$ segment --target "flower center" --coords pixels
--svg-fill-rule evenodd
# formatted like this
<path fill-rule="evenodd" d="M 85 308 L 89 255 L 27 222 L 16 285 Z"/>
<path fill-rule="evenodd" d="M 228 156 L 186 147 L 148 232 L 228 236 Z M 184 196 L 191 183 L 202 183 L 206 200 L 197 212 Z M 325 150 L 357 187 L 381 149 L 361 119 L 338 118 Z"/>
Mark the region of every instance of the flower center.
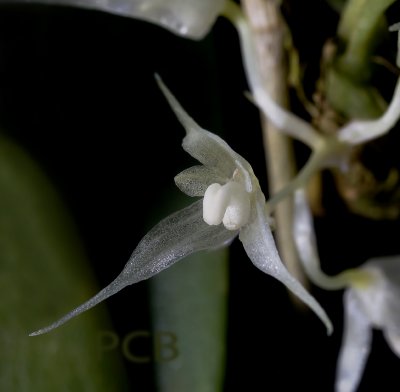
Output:
<path fill-rule="evenodd" d="M 249 194 L 240 183 L 231 181 L 223 185 L 216 183 L 210 185 L 205 192 L 203 202 L 203 218 L 206 223 L 210 225 L 218 225 L 222 222 L 227 230 L 237 230 L 239 229 L 248 222 L 250 215 L 250 196 Z"/>

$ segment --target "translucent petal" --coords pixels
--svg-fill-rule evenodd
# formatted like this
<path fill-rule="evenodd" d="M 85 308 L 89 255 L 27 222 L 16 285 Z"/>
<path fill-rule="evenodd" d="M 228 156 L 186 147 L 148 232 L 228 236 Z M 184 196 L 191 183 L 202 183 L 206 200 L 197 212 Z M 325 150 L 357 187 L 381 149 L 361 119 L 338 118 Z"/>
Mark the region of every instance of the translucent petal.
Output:
<path fill-rule="evenodd" d="M 385 330 L 384 331 L 384 335 L 388 344 L 394 353 L 400 358 L 400 329 L 395 330 L 391 330 L 387 329 Z"/>
<path fill-rule="evenodd" d="M 366 361 L 370 351 L 372 335 L 372 329 L 367 316 L 363 313 L 361 305 L 353 291 L 350 289 L 345 292 L 344 299 L 345 314 L 344 321 L 344 332 L 342 346 L 340 350 L 336 374 L 335 392 L 351 392 L 355 391 L 361 379 L 363 371 L 365 367 Z"/>
<path fill-rule="evenodd" d="M 264 197 L 259 190 L 257 197 L 257 201 L 251 219 L 251 223 L 241 229 L 239 237 L 242 242 L 247 254 L 255 266 L 261 270 L 277 279 L 287 286 L 290 290 L 310 307 L 326 325 L 329 335 L 332 331 L 332 325 L 328 317 L 325 312 L 319 304 L 287 270 L 280 258 L 276 248 L 275 242 L 272 235 L 264 209 Z"/>
<path fill-rule="evenodd" d="M 229 178 L 223 177 L 216 171 L 208 167 L 204 166 L 194 166 L 185 170 L 178 174 L 175 178 L 175 182 L 179 189 L 186 194 L 193 197 L 198 196 L 203 196 L 208 187 L 212 184 L 215 183 L 223 184 L 229 181 Z"/>
<path fill-rule="evenodd" d="M 145 20 L 166 28 L 178 35 L 192 38 L 199 39 L 206 35 L 211 28 L 224 5 L 224 0 L 141 0 L 14 0 L 14 2 L 36 3 L 40 3 L 60 5 L 67 5 L 95 9 L 126 16 Z"/>
<path fill-rule="evenodd" d="M 251 167 L 247 161 L 234 151 L 230 147 L 225 141 L 218 136 L 201 128 L 186 112 L 158 76 L 155 77 L 168 102 L 186 131 L 186 135 L 183 141 L 183 148 L 193 157 L 206 166 L 218 172 L 220 176 L 224 177 L 231 178 L 236 169 L 253 173 Z M 244 177 L 249 176 L 248 173 L 243 173 Z M 240 161 L 240 167 L 236 164 Z"/>
<path fill-rule="evenodd" d="M 149 278 L 163 270 L 184 257 L 194 252 L 206 249 L 215 249 L 230 243 L 238 233 L 226 230 L 223 225 L 215 226 L 209 226 L 202 219 L 202 199 L 191 205 L 171 215 L 163 220 L 147 233 L 135 249 L 120 275 L 109 285 L 93 297 L 51 325 L 32 333 L 31 336 L 46 333 L 96 305 L 125 287 L 132 284 Z"/>

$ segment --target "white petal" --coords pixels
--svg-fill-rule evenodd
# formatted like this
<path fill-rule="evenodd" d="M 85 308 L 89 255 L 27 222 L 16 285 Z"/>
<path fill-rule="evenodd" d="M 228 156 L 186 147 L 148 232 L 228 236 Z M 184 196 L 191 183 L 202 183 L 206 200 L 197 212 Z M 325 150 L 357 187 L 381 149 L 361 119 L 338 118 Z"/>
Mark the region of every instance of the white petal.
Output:
<path fill-rule="evenodd" d="M 224 5 L 225 0 L 121 0 L 17 0 L 13 2 L 40 3 L 59 5 L 67 5 L 101 10 L 112 13 L 145 20 L 166 28 L 179 35 L 197 39 L 202 38 L 211 28 Z"/>
<path fill-rule="evenodd" d="M 127 286 L 149 278 L 163 270 L 189 254 L 206 249 L 215 249 L 230 243 L 238 233 L 226 230 L 222 225 L 216 226 L 209 226 L 202 219 L 202 199 L 191 205 L 171 215 L 163 220 L 147 233 L 135 249 L 120 275 L 109 285 L 89 300 L 49 326 L 32 333 L 31 336 L 42 334 L 58 327 L 73 318 L 98 304 Z"/>
<path fill-rule="evenodd" d="M 351 392 L 355 391 L 361 379 L 370 350 L 372 335 L 372 329 L 366 316 L 363 312 L 361 305 L 351 289 L 345 291 L 344 300 L 345 313 L 344 322 L 344 332 L 342 346 L 339 355 L 336 375 L 335 392 Z"/>
<path fill-rule="evenodd" d="M 387 329 L 385 330 L 384 331 L 384 335 L 388 344 L 394 353 L 400 358 L 400 329 L 395 330 L 391 330 Z"/>
<path fill-rule="evenodd" d="M 360 144 L 377 138 L 389 132 L 400 118 L 400 79 L 399 77 L 392 100 L 389 106 L 383 115 L 379 118 L 375 120 L 355 120 L 350 122 L 338 131 L 338 136 L 339 140 L 352 144 Z"/>
<path fill-rule="evenodd" d="M 392 256 L 388 256 L 370 259 L 366 264 L 365 262 L 365 267 L 372 267 L 380 270 L 387 280 L 391 282 L 391 284 L 395 285 L 400 287 L 400 255 L 396 255 Z"/>
<path fill-rule="evenodd" d="M 220 176 L 224 177 L 231 178 L 236 169 L 252 172 L 251 168 L 247 161 L 234 151 L 230 147 L 223 139 L 212 133 L 203 129 L 188 115 L 170 91 L 157 75 L 156 79 L 161 89 L 174 112 L 184 128 L 186 132 L 186 136 L 183 141 L 183 148 L 192 156 L 206 166 L 218 172 Z M 243 173 L 243 177 L 249 177 L 248 173 Z M 241 165 L 238 167 L 237 162 Z"/>
<path fill-rule="evenodd" d="M 186 194 L 193 197 L 198 196 L 203 196 L 208 187 L 212 184 L 215 183 L 223 184 L 229 181 L 229 177 L 223 177 L 218 174 L 218 172 L 205 166 L 193 166 L 183 171 L 176 176 L 174 180 L 179 189 Z"/>
<path fill-rule="evenodd" d="M 329 335 L 332 331 L 332 325 L 326 313 L 318 303 L 288 271 L 282 262 L 277 251 L 275 243 L 268 222 L 264 209 L 264 197 L 260 190 L 255 205 L 251 223 L 241 229 L 239 237 L 242 242 L 247 254 L 256 267 L 277 279 L 287 286 L 290 290 L 310 307 L 326 325 Z"/>

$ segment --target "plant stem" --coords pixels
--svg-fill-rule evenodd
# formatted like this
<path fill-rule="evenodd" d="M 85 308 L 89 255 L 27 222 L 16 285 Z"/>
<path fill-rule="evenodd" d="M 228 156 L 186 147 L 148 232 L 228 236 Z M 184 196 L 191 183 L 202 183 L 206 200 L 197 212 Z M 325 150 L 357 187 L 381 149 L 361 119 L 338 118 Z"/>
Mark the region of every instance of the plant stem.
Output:
<path fill-rule="evenodd" d="M 247 19 L 238 5 L 232 1 L 227 1 L 221 15 L 227 18 L 235 26 L 239 36 L 243 63 L 248 83 L 256 103 L 268 119 L 281 131 L 294 138 L 298 139 L 311 148 L 316 147 L 321 141 L 321 137 L 312 125 L 285 109 L 273 100 L 265 86 L 256 48 L 256 39 Z"/>
<path fill-rule="evenodd" d="M 271 98 L 280 106 L 287 107 L 288 101 L 287 82 L 287 71 L 284 57 L 284 42 L 285 26 L 280 14 L 279 1 L 275 0 L 244 0 L 243 5 L 253 32 L 255 47 L 258 57 L 259 72 L 265 89 Z M 295 175 L 295 161 L 292 143 L 288 136 L 282 133 L 262 114 L 261 118 L 266 164 L 268 173 L 269 193 L 274 194 L 285 187 Z M 306 281 L 305 276 L 300 266 L 291 228 L 293 223 L 293 201 L 291 195 L 275 209 L 276 229 L 275 233 L 278 247 L 282 257 L 290 273 L 298 279 L 304 285 Z"/>
<path fill-rule="evenodd" d="M 396 0 L 349 0 L 343 11 L 339 24 L 338 33 L 342 47 L 341 52 L 332 65 L 327 75 L 326 86 L 326 94 L 333 108 L 349 118 L 371 118 L 378 117 L 385 109 L 385 103 L 377 90 L 368 85 L 372 70 L 372 64 L 371 59 L 378 41 L 385 29 L 384 11 Z"/>

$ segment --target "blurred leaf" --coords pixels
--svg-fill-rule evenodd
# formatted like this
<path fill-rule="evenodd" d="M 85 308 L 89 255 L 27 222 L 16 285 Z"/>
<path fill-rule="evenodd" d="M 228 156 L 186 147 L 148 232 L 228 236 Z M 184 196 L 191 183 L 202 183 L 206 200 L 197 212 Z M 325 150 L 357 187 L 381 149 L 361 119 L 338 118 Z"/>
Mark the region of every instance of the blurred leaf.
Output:
<path fill-rule="evenodd" d="M 346 3 L 346 0 L 327 0 L 327 2 L 332 8 L 338 12 L 341 12 Z"/>
<path fill-rule="evenodd" d="M 125 391 L 125 378 L 117 356 L 108 354 L 104 359 L 100 357 L 100 328 L 107 328 L 103 309 L 94 310 L 68 325 L 50 334 L 38 337 L 28 337 L 28 333 L 52 321 L 66 311 L 89 297 L 96 290 L 73 225 L 52 186 L 33 160 L 20 148 L 0 133 L 0 293 L 2 299 L 0 303 L 0 365 L 0 391 L 52 392 L 57 391 Z"/>
<path fill-rule="evenodd" d="M 164 271 L 150 280 L 152 303 L 153 325 L 156 334 L 159 338 L 159 345 L 155 347 L 156 355 L 156 366 L 158 390 L 162 392 L 188 391 L 195 392 L 214 392 L 223 390 L 225 364 L 227 307 L 228 293 L 228 249 L 224 248 L 216 251 L 200 252 L 187 257 L 169 269 Z M 170 204 L 183 207 L 183 203 L 175 201 Z"/>

